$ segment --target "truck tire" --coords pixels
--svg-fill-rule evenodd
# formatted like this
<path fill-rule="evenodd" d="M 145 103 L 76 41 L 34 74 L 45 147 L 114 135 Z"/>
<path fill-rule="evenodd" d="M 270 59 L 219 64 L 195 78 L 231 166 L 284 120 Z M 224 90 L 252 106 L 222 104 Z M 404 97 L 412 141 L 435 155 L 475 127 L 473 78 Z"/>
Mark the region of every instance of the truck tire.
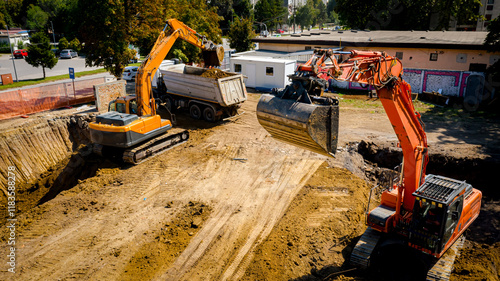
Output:
<path fill-rule="evenodd" d="M 203 111 L 203 116 L 206 121 L 211 122 L 215 122 L 217 121 L 217 117 L 215 112 L 213 108 L 211 107 L 206 107 Z"/>
<path fill-rule="evenodd" d="M 197 120 L 201 118 L 202 114 L 201 110 L 199 106 L 195 104 L 192 104 L 190 107 L 190 114 L 191 118 L 195 119 Z"/>

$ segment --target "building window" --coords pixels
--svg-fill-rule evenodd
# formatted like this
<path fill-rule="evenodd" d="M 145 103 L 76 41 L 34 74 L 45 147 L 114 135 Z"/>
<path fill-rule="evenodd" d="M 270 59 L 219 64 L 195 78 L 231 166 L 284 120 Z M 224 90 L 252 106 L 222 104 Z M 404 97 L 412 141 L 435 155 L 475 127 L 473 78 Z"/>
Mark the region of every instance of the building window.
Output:
<path fill-rule="evenodd" d="M 430 61 L 437 61 L 438 57 L 438 53 L 431 53 L 430 56 Z"/>
<path fill-rule="evenodd" d="M 242 68 L 241 64 L 235 64 L 234 67 L 234 71 L 240 73 L 241 73 L 242 69 Z"/>
<path fill-rule="evenodd" d="M 404 59 L 403 58 L 403 52 L 396 52 L 396 58 L 398 58 L 400 60 Z"/>
<path fill-rule="evenodd" d="M 493 10 L 493 5 L 487 5 L 486 10 L 491 11 Z"/>
<path fill-rule="evenodd" d="M 272 67 L 266 67 L 266 76 L 274 76 L 274 68 Z"/>
<path fill-rule="evenodd" d="M 494 0 L 488 0 L 487 3 L 488 4 L 494 4 Z"/>
<path fill-rule="evenodd" d="M 492 15 L 490 14 L 486 14 L 485 17 L 487 21 L 490 21 L 492 19 Z"/>
<path fill-rule="evenodd" d="M 310 46 L 305 46 L 305 50 L 310 50 L 313 48 Z"/>

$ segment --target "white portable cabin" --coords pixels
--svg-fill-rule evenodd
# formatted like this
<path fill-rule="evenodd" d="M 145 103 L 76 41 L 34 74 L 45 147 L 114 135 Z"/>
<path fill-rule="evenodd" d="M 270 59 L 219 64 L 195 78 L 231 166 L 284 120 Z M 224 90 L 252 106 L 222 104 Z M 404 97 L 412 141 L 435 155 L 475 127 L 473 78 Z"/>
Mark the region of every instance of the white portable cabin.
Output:
<path fill-rule="evenodd" d="M 269 90 L 273 88 L 283 88 L 290 83 L 289 79 L 287 76 L 294 73 L 296 66 L 296 60 L 276 59 L 268 57 L 246 56 L 231 57 L 231 72 L 240 73 L 248 77 L 245 82 L 247 87 L 267 89 Z"/>

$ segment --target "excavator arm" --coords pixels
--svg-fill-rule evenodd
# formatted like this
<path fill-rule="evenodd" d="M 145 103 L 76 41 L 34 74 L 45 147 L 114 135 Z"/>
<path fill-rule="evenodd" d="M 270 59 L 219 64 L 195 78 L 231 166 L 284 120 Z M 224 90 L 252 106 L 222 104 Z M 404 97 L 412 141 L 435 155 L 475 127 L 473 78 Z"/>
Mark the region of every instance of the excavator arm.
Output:
<path fill-rule="evenodd" d="M 183 23 L 176 19 L 169 19 L 164 28 L 161 32 L 150 53 L 143 62 L 138 70 L 136 77 L 136 94 L 138 106 L 138 116 L 156 115 L 156 106 L 152 94 L 151 84 L 152 76 L 158 68 L 163 60 L 169 52 L 176 40 L 181 39 L 201 49 L 205 61 L 205 65 L 210 66 L 220 66 L 222 60 L 224 55 L 224 51 L 222 47 L 216 45 Z"/>
<path fill-rule="evenodd" d="M 396 134 L 403 152 L 403 175 L 402 182 L 398 189 L 399 195 L 396 204 L 396 222 L 399 218 L 401 201 L 403 209 L 412 212 L 415 198 L 411 195 L 423 182 L 425 178 L 425 169 L 428 161 L 427 140 L 420 115 L 415 109 L 411 100 L 411 86 L 401 78 L 403 68 L 399 59 L 389 56 L 382 52 L 356 51 L 349 52 L 337 52 L 341 54 L 349 54 L 349 59 L 331 68 L 330 73 L 332 77 L 339 81 L 354 82 L 374 86 Z"/>

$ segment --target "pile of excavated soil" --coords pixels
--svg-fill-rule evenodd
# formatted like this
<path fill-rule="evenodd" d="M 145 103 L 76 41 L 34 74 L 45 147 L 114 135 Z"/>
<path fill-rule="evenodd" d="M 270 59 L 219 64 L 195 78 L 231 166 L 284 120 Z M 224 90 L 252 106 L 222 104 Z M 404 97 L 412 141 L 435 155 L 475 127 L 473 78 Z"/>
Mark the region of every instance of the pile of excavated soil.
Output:
<path fill-rule="evenodd" d="M 208 69 L 204 71 L 201 75 L 201 77 L 212 78 L 218 79 L 227 77 L 232 76 L 232 75 L 223 71 L 219 69 L 215 69 L 215 68 L 213 69 Z"/>
<path fill-rule="evenodd" d="M 325 162 L 309 180 L 294 200 L 283 217 L 264 242 L 255 250 L 255 255 L 242 280 L 321 280 L 331 274 L 348 268 L 347 263 L 352 247 L 366 228 L 364 224 L 364 213 L 368 199 L 369 188 L 366 182 L 345 169 L 332 167 Z M 348 280 L 347 277 L 341 275 L 339 280 Z"/>
<path fill-rule="evenodd" d="M 500 243 L 496 243 L 492 245 L 480 244 L 468 241 L 465 245 L 461 252 L 460 258 L 454 263 L 454 272 L 453 272 L 450 280 L 454 281 L 463 280 L 475 280 L 496 281 L 500 280 Z"/>

